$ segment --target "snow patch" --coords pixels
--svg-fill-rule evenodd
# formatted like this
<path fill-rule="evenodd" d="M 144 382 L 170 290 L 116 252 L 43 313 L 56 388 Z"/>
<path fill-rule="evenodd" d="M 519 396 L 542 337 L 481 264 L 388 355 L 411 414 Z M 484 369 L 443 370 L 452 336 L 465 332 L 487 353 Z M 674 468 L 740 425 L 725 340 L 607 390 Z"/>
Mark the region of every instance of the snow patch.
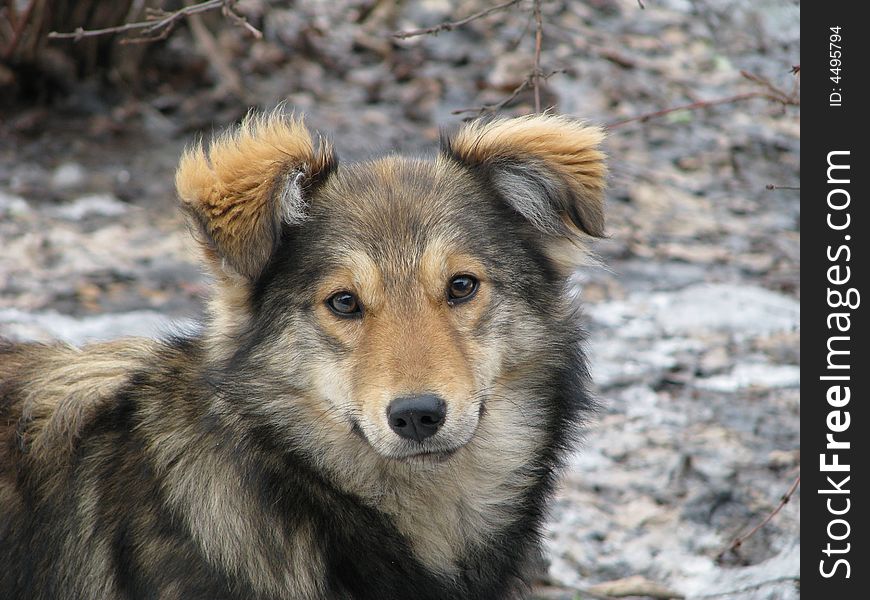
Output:
<path fill-rule="evenodd" d="M 55 340 L 77 345 L 95 341 L 103 341 L 127 336 L 157 338 L 167 334 L 194 331 L 197 323 L 190 319 L 171 319 L 157 312 L 144 310 L 121 313 L 111 313 L 79 318 L 50 311 L 35 313 L 29 313 L 16 309 L 0 309 L 0 335 L 24 341 L 37 341 L 46 342 Z"/>

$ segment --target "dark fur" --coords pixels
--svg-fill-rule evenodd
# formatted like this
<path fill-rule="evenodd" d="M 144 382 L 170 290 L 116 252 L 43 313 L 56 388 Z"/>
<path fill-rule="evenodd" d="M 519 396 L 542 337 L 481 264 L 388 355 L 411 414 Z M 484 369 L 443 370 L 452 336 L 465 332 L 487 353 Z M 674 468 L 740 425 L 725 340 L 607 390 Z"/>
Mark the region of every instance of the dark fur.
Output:
<path fill-rule="evenodd" d="M 232 315 L 206 323 L 200 336 L 159 341 L 114 342 L 78 350 L 58 346 L 0 344 L 0 597 L 25 600 L 114 598 L 247 599 L 261 598 L 419 600 L 510 598 L 524 595 L 537 563 L 542 525 L 561 461 L 591 403 L 579 333 L 565 294 L 565 272 L 549 253 L 555 233 L 534 227 L 492 180 L 495 166 L 468 159 L 452 147 L 436 168 L 396 158 L 382 170 L 369 163 L 321 170 L 300 183 L 308 200 L 305 219 L 269 235 L 269 260 L 261 266 L 244 261 L 243 297 L 238 329 L 225 335 L 212 328 Z M 361 248 L 379 264 L 398 263 L 397 256 L 418 255 L 434 234 L 455 236 L 464 251 L 486 267 L 493 299 L 477 316 L 469 337 L 509 347 L 501 359 L 512 378 L 499 394 L 483 390 L 478 397 L 481 429 L 487 420 L 512 419 L 501 431 L 522 430 L 531 450 L 511 475 L 526 483 L 495 501 L 483 535 L 467 539 L 443 568 L 418 555 L 415 548 L 440 548 L 433 532 L 417 532 L 414 515 L 402 526 L 395 514 L 432 511 L 423 521 L 453 523 L 433 503 L 405 506 L 401 498 L 390 499 L 398 509 L 383 508 L 368 481 L 349 483 L 318 462 L 318 450 L 333 444 L 319 428 L 328 427 L 300 398 L 307 393 L 305 373 L 327 356 L 351 361 L 349 343 L 324 330 L 313 316 L 315 286 L 341 258 L 343 247 Z M 359 460 L 399 472 L 396 495 L 429 488 L 415 485 L 417 478 L 464 477 L 485 442 L 473 441 L 440 464 L 376 458 L 356 420 L 350 419 L 342 444 L 370 454 Z M 564 209 L 581 229 L 593 210 L 560 188 L 552 202 L 552 220 Z M 210 261 L 225 251 L 201 214 L 194 215 Z M 560 182 L 541 183 L 544 158 L 532 157 L 539 205 Z M 474 481 L 464 481 L 456 502 L 476 502 Z M 517 323 L 534 322 L 535 336 L 518 333 Z M 403 272 L 384 267 L 386 287 Z M 285 346 L 288 333 L 300 329 L 292 348 Z M 522 176 L 522 153 L 510 165 Z M 435 175 L 438 168 L 455 174 L 456 180 Z M 217 489 L 216 506 L 208 507 L 208 496 Z M 220 296 L 222 275 L 213 262 Z"/>

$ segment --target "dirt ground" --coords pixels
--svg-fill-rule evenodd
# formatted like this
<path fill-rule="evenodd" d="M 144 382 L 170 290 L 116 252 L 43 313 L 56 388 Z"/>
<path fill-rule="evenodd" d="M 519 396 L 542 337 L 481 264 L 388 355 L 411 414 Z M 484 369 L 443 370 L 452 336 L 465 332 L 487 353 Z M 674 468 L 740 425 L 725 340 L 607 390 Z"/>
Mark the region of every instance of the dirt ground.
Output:
<path fill-rule="evenodd" d="M 539 598 L 604 598 L 609 597 L 790 599 L 799 597 L 799 488 L 779 513 L 735 550 L 730 542 L 766 518 L 799 475 L 800 208 L 799 187 L 800 110 L 793 67 L 800 62 L 799 3 L 785 0 L 646 0 L 557 1 L 542 2 L 543 42 L 541 70 L 550 76 L 541 89 L 544 106 L 612 127 L 607 145 L 612 171 L 607 211 L 610 237 L 596 246 L 603 265 L 578 272 L 574 280 L 583 303 L 597 393 L 604 405 L 564 478 L 549 526 L 547 573 L 536 590 Z M 393 3 L 341 0 L 289 3 L 247 0 L 238 9 L 265 35 L 258 41 L 217 14 L 204 17 L 205 35 L 182 25 L 166 40 L 148 47 L 138 76 L 112 88 L 88 80 L 54 91 L 49 103 L 21 97 L 0 112 L 0 335 L 29 339 L 61 338 L 74 343 L 128 334 L 154 335 L 197 319 L 207 288 L 173 199 L 173 170 L 183 146 L 238 119 L 252 106 L 270 108 L 281 102 L 333 139 L 344 162 L 387 151 L 433 153 L 441 130 L 477 113 L 452 111 L 500 103 L 523 83 L 533 66 L 535 25 L 529 0 L 454 30 L 398 41 L 390 32 L 456 20 L 496 3 L 432 1 Z M 676 106 L 737 96 L 741 99 L 620 124 L 622 120 Z M 530 88 L 500 109 L 504 115 L 534 111 Z"/>

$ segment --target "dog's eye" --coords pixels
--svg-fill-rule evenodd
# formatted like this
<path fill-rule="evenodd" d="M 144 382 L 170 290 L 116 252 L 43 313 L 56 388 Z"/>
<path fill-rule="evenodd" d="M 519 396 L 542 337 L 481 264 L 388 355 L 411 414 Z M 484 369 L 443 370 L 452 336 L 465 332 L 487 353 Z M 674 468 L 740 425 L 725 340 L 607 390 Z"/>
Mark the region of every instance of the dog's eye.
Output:
<path fill-rule="evenodd" d="M 353 294 L 346 292 L 338 292 L 327 299 L 326 304 L 334 313 L 340 316 L 345 317 L 357 316 L 361 315 L 361 305 Z"/>
<path fill-rule="evenodd" d="M 479 286 L 478 280 L 474 277 L 470 275 L 458 275 L 451 280 L 447 290 L 449 304 L 453 304 L 463 302 L 471 299 L 475 294 Z"/>

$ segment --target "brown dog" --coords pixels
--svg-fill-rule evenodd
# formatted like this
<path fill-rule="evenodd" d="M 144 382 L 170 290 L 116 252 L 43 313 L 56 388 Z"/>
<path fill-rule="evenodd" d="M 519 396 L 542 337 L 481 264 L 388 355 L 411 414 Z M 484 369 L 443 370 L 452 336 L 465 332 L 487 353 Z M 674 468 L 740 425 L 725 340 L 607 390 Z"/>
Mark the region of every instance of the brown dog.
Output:
<path fill-rule="evenodd" d="M 158 341 L 128 340 L 85 347 L 10 345 L 0 347 L 0 586 L 4 598 L 33 599 L 157 598 L 418 599 L 503 598 L 520 596 L 539 547 L 544 512 L 563 456 L 590 403 L 580 337 L 564 284 L 590 236 L 603 235 L 604 168 L 600 130 L 555 115 L 471 123 L 443 142 L 440 156 L 430 162 L 395 156 L 341 167 L 327 144 L 315 145 L 301 122 L 274 116 L 248 118 L 239 128 L 183 155 L 176 183 L 215 282 L 209 317 L 199 335 Z"/>

